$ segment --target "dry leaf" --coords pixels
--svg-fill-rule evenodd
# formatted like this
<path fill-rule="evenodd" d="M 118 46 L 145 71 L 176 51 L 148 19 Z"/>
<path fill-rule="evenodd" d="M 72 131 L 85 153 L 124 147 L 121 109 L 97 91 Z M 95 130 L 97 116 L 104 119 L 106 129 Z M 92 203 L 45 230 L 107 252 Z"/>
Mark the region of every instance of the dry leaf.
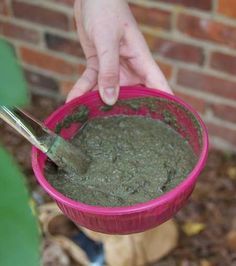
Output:
<path fill-rule="evenodd" d="M 199 234 L 199 233 L 205 229 L 205 224 L 201 223 L 188 222 L 186 223 L 182 226 L 182 229 L 186 235 L 191 236 Z"/>
<path fill-rule="evenodd" d="M 202 259 L 200 262 L 200 266 L 212 266 L 212 263 L 209 261 L 205 259 Z"/>
<path fill-rule="evenodd" d="M 50 241 L 49 241 L 44 249 L 42 259 L 42 264 L 45 266 L 51 266 L 55 265 L 60 266 L 69 266 L 71 265 L 69 256 L 68 256 L 62 248 L 57 243 Z"/>
<path fill-rule="evenodd" d="M 84 266 L 89 265 L 89 261 L 84 251 L 68 237 L 68 232 L 67 232 L 70 228 L 66 221 L 66 220 L 70 221 L 61 212 L 58 207 L 55 203 L 44 204 L 44 205 L 40 206 L 39 211 L 39 217 L 42 227 L 44 233 L 51 242 L 60 247 L 63 252 L 71 257 L 80 265 Z"/>
<path fill-rule="evenodd" d="M 232 166 L 227 169 L 227 173 L 230 178 L 234 180 L 236 179 L 236 167 L 234 166 L 235 167 Z"/>

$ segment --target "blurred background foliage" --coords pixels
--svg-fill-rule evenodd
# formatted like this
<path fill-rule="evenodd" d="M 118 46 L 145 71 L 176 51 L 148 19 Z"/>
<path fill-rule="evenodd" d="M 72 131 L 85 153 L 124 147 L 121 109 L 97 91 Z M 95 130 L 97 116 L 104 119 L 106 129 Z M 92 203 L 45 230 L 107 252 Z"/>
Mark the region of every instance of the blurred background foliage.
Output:
<path fill-rule="evenodd" d="M 11 157 L 0 144 L 0 193 L 1 197 L 0 202 L 0 265 L 9 266 L 35 266 L 39 265 L 40 243 L 40 234 L 39 229 L 34 211 L 32 202 L 29 198 L 28 192 L 26 186 L 24 177 L 20 170 Z M 15 57 L 14 51 L 6 41 L 0 39 L 0 105 L 17 106 L 21 106 L 28 103 L 27 88 L 22 71 Z"/>

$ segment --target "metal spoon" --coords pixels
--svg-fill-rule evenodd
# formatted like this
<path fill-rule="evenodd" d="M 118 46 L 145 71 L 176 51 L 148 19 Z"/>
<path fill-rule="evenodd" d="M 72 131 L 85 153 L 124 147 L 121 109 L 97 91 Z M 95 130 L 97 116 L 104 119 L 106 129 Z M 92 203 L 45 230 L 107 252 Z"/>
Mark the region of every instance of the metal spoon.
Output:
<path fill-rule="evenodd" d="M 8 124 L 12 127 L 33 145 L 35 146 L 44 153 L 59 167 L 67 172 L 73 171 L 79 174 L 84 174 L 87 170 L 90 164 L 90 160 L 79 148 L 74 146 L 70 143 L 58 135 L 53 132 L 35 118 L 21 109 L 14 107 L 9 108 L 5 106 L 0 106 L 0 117 Z M 113 194 L 107 191 L 94 187 L 90 186 L 88 187 L 81 183 L 80 185 L 83 187 L 85 193 L 90 193 L 99 192 L 101 196 L 114 196 Z M 124 201 L 122 197 L 116 196 L 120 201 Z"/>
<path fill-rule="evenodd" d="M 73 146 L 72 144 L 65 140 L 61 137 L 53 132 L 45 126 L 39 121 L 28 114 L 24 111 L 15 107 L 11 108 L 4 106 L 0 106 L 0 117 L 31 143 L 31 144 L 35 146 L 48 156 L 54 163 L 63 169 L 68 172 L 72 170 L 80 174 L 82 174 L 86 172 L 90 162 L 89 158 L 77 147 Z"/>

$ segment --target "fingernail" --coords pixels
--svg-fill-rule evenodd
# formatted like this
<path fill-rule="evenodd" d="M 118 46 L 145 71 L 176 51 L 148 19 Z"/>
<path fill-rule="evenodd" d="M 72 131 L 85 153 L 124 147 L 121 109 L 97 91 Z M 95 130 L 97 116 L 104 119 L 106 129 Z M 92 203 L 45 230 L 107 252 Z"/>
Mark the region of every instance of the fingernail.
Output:
<path fill-rule="evenodd" d="M 102 96 L 103 100 L 106 104 L 111 105 L 115 104 L 116 100 L 117 100 L 116 89 L 111 87 L 112 88 L 104 88 L 102 91 Z"/>

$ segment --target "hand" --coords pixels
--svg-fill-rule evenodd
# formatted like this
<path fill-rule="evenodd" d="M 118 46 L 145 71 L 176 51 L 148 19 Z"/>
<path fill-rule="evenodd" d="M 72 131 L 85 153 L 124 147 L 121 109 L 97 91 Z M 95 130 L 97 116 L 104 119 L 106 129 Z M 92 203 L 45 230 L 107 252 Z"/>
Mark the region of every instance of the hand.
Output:
<path fill-rule="evenodd" d="M 87 63 L 86 69 L 83 74 L 76 83 L 68 95 L 67 102 L 79 96 L 90 90 L 99 89 L 100 96 L 105 103 L 112 106 L 117 100 L 119 93 L 119 86 L 128 85 L 142 84 L 148 87 L 160 89 L 167 92 L 172 93 L 162 72 L 156 64 L 140 31 L 126 1 L 124 0 L 75 0 L 75 17 L 80 41 L 86 57 Z"/>

